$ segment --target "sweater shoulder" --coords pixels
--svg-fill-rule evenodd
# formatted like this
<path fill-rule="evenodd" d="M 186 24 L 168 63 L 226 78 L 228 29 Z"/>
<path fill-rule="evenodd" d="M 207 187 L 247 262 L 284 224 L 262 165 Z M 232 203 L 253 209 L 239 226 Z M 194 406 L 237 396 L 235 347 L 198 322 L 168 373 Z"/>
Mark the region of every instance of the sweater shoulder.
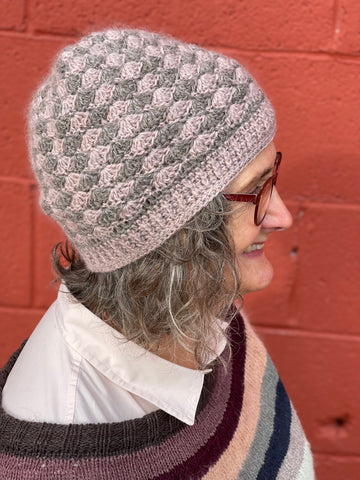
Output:
<path fill-rule="evenodd" d="M 227 349 L 224 353 L 226 369 L 220 364 L 206 377 L 194 425 L 189 426 L 160 410 L 135 420 L 113 424 L 60 425 L 41 423 L 21 422 L 0 411 L 0 478 L 11 480 L 18 478 L 84 478 L 131 479 L 136 465 L 136 480 L 154 479 L 247 478 L 276 478 L 275 472 L 290 471 L 295 479 L 304 466 L 307 443 L 299 421 L 275 368 L 262 344 L 250 326 L 237 314 L 231 326 L 232 356 Z M 0 393 L 12 364 L 17 360 L 15 354 L 0 374 Z"/>

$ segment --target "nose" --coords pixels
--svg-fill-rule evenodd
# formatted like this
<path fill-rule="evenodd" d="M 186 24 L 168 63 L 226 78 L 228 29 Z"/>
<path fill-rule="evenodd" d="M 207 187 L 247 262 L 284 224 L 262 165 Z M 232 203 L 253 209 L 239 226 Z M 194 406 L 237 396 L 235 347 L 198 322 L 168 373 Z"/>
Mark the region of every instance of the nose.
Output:
<path fill-rule="evenodd" d="M 268 210 L 263 221 L 261 225 L 262 229 L 275 230 L 281 230 L 288 229 L 293 224 L 293 219 L 291 214 L 285 205 L 275 186 L 271 198 Z"/>

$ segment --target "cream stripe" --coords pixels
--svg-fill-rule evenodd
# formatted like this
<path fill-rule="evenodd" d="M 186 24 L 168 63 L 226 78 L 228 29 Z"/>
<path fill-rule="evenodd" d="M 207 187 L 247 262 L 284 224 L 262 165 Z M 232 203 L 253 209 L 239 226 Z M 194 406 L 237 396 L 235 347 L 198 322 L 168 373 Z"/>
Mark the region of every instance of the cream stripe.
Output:
<path fill-rule="evenodd" d="M 259 419 L 261 390 L 263 377 L 265 371 L 267 356 L 264 346 L 247 320 L 244 319 L 245 324 L 246 342 L 245 384 L 243 404 L 238 426 L 228 447 L 218 461 L 203 478 L 207 480 L 218 480 L 223 478 L 227 480 L 236 480 L 255 436 L 257 424 Z M 241 348 L 240 344 L 235 348 Z"/>
<path fill-rule="evenodd" d="M 291 405 L 291 412 L 292 414 L 290 430 L 290 441 L 287 453 L 276 478 L 278 480 L 297 480 L 297 476 L 304 457 L 305 437 L 303 430 L 293 405 Z"/>
<path fill-rule="evenodd" d="M 303 460 L 297 477 L 296 476 L 296 480 L 315 480 L 315 476 L 313 464 L 313 460 L 311 452 L 309 443 L 306 441 Z"/>

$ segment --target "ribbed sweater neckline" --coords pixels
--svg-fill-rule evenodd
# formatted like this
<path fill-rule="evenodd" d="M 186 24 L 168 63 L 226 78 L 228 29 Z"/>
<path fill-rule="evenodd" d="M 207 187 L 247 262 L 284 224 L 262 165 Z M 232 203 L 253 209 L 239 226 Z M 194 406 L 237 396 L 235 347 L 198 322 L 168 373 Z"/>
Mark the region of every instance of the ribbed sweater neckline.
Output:
<path fill-rule="evenodd" d="M 13 417 L 0 408 L 0 451 L 27 457 L 80 458 L 113 456 L 139 452 L 149 446 L 154 446 L 160 444 L 183 430 L 191 428 L 196 430 L 196 424 L 190 427 L 162 410 L 158 410 L 143 417 L 118 423 L 76 424 L 62 425 L 58 424 L 22 421 Z M 231 389 L 232 377 L 232 366 L 238 349 L 239 343 L 243 343 L 244 325 L 242 317 L 238 314 L 235 319 L 237 325 L 232 330 L 231 343 L 235 345 L 235 350 L 226 370 L 220 363 L 215 365 L 212 372 L 206 375 L 202 392 L 198 406 L 196 419 L 212 400 L 214 390 Z M 0 372 L 0 402 L 3 387 L 9 374 L 25 343 L 12 355 L 7 363 Z M 225 363 L 229 356 L 229 351 L 227 347 L 223 353 Z M 245 356 L 238 365 L 243 372 Z M 222 416 L 227 405 L 221 405 Z"/>

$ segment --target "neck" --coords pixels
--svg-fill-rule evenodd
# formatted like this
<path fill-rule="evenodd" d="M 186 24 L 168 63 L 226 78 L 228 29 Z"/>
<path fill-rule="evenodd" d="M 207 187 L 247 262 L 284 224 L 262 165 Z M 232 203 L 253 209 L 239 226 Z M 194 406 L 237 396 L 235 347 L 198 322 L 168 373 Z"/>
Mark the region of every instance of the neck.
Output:
<path fill-rule="evenodd" d="M 198 364 L 195 358 L 194 349 L 194 343 L 189 341 L 189 348 L 184 348 L 186 347 L 173 340 L 166 340 L 161 342 L 158 349 L 152 353 L 156 353 L 159 357 L 183 367 L 191 369 L 198 370 L 199 368 Z"/>

